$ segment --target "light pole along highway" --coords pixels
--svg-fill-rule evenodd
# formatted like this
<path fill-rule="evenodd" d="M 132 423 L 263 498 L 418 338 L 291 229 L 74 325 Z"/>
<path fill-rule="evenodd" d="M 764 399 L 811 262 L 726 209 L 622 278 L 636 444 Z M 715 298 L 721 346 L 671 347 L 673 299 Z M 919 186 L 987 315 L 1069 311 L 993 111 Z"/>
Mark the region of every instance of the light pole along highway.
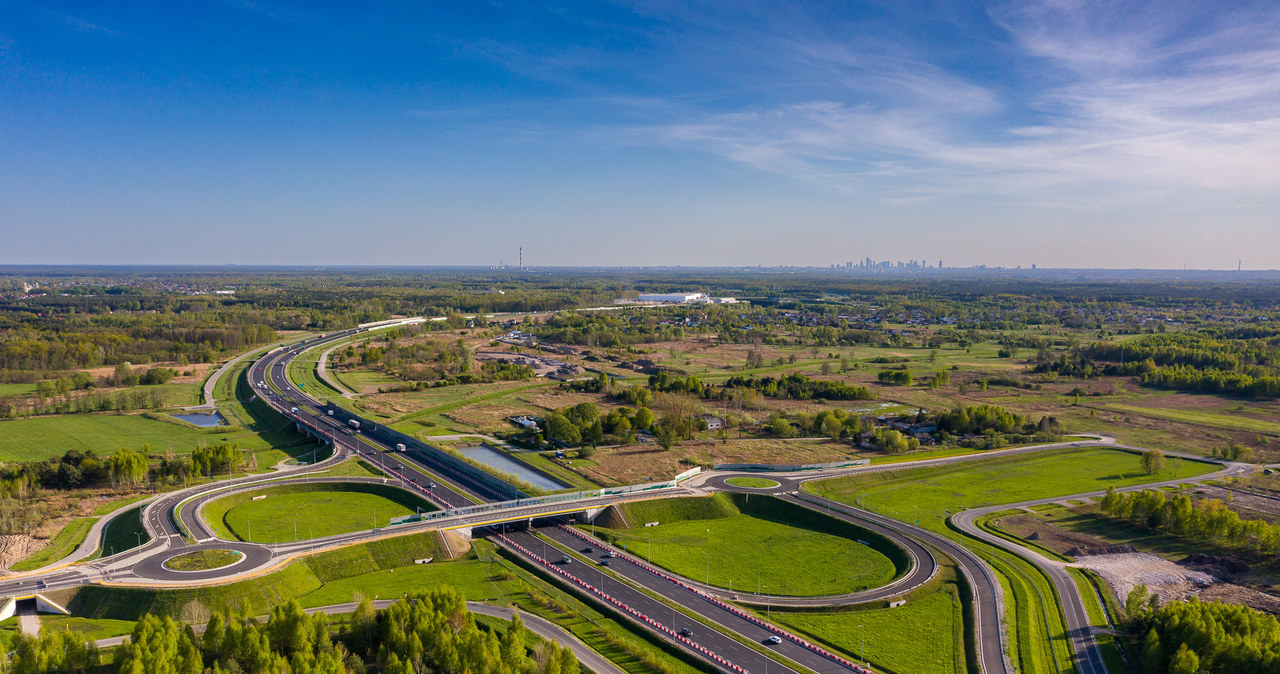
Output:
<path fill-rule="evenodd" d="M 514 488 L 415 439 L 407 440 L 414 451 L 398 452 L 387 440 L 392 432 L 346 411 L 328 406 L 294 386 L 288 377 L 289 363 L 303 352 L 353 336 L 369 328 L 355 328 L 274 349 L 251 364 L 244 374 L 257 396 L 309 434 L 333 444 L 332 456 L 287 475 L 248 476 L 153 497 L 141 514 L 152 540 L 137 549 L 77 566 L 53 567 L 0 582 L 0 595 L 27 592 L 37 582 L 50 589 L 134 578 L 173 579 L 162 562 L 191 548 L 183 538 L 184 531 L 196 541 L 195 547 L 234 549 L 247 558 L 235 569 L 251 569 L 283 564 L 295 556 L 367 539 L 380 532 L 360 532 L 273 546 L 217 539 L 200 518 L 200 505 L 227 492 L 317 472 L 359 453 L 393 480 L 449 510 L 502 501 L 491 510 L 396 528 L 407 533 L 433 527 L 473 527 L 507 520 L 544 520 L 575 508 L 604 507 L 621 499 L 604 497 L 557 505 L 543 505 L 533 498 L 506 502 L 519 494 Z M 956 542 L 927 530 L 802 492 L 803 481 L 860 471 L 854 469 L 820 474 L 776 475 L 780 485 L 774 495 L 889 536 L 913 556 L 916 571 L 932 573 L 932 548 L 955 560 L 972 591 L 972 640 L 982 672 L 1012 672 L 1003 641 L 1000 586 L 990 568 L 980 558 Z M 667 626 L 629 617 L 636 624 L 669 638 L 702 658 L 709 651 L 738 668 L 751 671 L 791 671 L 780 659 L 773 662 L 743 641 L 765 642 L 776 633 L 717 604 L 718 590 L 686 580 L 675 583 L 629 561 L 600 571 L 600 590 L 651 617 L 665 614 L 675 603 L 717 624 L 722 631 L 709 630 L 692 645 L 663 631 Z M 1104 673 L 1086 615 L 1064 606 L 1075 656 L 1083 674 Z M 773 648 L 779 655 L 812 671 L 848 671 L 852 669 L 800 643 L 785 640 Z M 528 532 L 514 532 L 497 542 L 525 559 L 538 557 L 519 551 L 537 549 L 547 538 L 564 546 L 573 542 L 559 527 L 538 527 L 541 539 Z M 770 603 L 802 605 L 808 602 L 844 603 L 896 596 L 905 592 L 895 584 L 843 597 L 808 599 L 769 598 Z M 181 574 L 186 584 L 226 580 L 227 570 Z M 710 474 L 700 478 L 709 489 L 750 491 L 723 482 L 731 474 Z M 1064 605 L 1082 602 L 1076 585 L 1060 589 Z M 925 465 L 982 459 L 981 455 L 918 462 Z M 1090 446 L 1107 444 L 1086 442 L 1005 451 L 1023 452 L 1059 446 Z M 597 593 L 568 583 L 569 587 L 602 603 Z M 351 421 L 359 421 L 361 433 L 354 432 Z M 550 569 L 546 559 L 532 563 Z M 692 493 L 672 490 L 667 496 Z"/>

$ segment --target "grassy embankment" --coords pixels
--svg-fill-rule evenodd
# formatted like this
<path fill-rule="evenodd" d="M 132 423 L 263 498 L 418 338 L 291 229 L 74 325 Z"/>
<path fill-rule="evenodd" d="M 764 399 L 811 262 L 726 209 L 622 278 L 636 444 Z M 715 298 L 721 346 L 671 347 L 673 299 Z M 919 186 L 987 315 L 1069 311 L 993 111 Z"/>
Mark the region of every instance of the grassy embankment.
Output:
<path fill-rule="evenodd" d="M 74 519 L 61 529 L 49 544 L 32 555 L 12 565 L 10 570 L 17 571 L 27 571 L 42 567 L 62 559 L 73 552 L 84 540 L 86 536 L 98 518 L 94 517 L 87 517 Z"/>
<path fill-rule="evenodd" d="M 143 506 L 139 505 L 111 519 L 104 528 L 100 547 L 97 553 L 98 557 L 107 556 L 131 549 L 147 542 L 149 537 L 141 521 L 141 512 Z"/>
<path fill-rule="evenodd" d="M 954 584 L 940 589 L 900 607 L 827 612 L 772 612 L 773 621 L 810 637 L 813 641 L 825 644 L 852 660 L 871 663 L 875 670 L 887 674 L 962 674 L 966 671 L 963 643 L 964 618 L 962 603 Z"/>
<path fill-rule="evenodd" d="M 909 522 L 918 518 L 920 525 L 961 541 L 986 559 L 997 571 L 1007 596 L 1008 621 L 1017 637 L 1011 640 L 1014 660 L 1026 671 L 1068 670 L 1073 667 L 1058 601 L 1045 577 L 1034 566 L 1007 552 L 969 538 L 949 528 L 947 518 L 958 509 L 1025 501 L 1173 479 L 1173 468 L 1169 464 L 1159 474 L 1148 476 L 1141 471 L 1138 455 L 1107 449 L 1081 449 L 1077 450 L 1054 450 L 1032 455 L 993 458 L 987 461 L 928 468 L 909 468 L 834 479 L 810 484 L 807 488 L 820 495 L 856 505 Z M 1211 472 L 1215 466 L 1184 461 L 1180 477 Z"/>
<path fill-rule="evenodd" d="M 597 533 L 662 567 L 693 580 L 708 581 L 717 587 L 732 588 L 744 593 L 756 592 L 805 596 L 848 593 L 889 583 L 905 565 L 898 548 L 865 530 L 765 496 L 719 494 L 711 497 L 646 501 L 622 505 L 621 510 L 632 529 L 596 527 Z M 649 522 L 661 522 L 656 526 L 643 526 Z M 871 545 L 859 544 L 858 539 L 867 540 Z"/>
<path fill-rule="evenodd" d="M 391 485 L 359 483 L 313 483 L 309 484 L 287 484 L 237 493 L 209 502 L 203 509 L 204 518 L 219 536 L 227 539 L 270 543 L 329 536 L 390 525 L 389 518 L 435 510 L 434 506 L 424 499 Z"/>

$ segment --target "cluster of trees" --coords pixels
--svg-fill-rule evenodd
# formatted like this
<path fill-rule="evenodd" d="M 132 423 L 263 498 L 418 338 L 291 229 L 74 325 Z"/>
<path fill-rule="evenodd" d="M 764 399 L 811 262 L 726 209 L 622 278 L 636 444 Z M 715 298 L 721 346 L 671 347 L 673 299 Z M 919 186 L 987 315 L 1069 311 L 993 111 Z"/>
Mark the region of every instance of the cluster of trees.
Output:
<path fill-rule="evenodd" d="M 1280 397 L 1280 332 L 1268 328 L 1250 327 L 1246 328 L 1203 328 L 1194 332 L 1155 334 L 1124 342 L 1097 342 L 1052 360 L 1042 353 L 1032 371 L 1078 378 L 1091 378 L 1099 376 L 1139 376 L 1143 384 L 1155 387 L 1254 397 Z"/>
<path fill-rule="evenodd" d="M 1154 387 L 1251 397 L 1268 398 L 1280 397 L 1280 375 L 1264 374 L 1254 374 L 1214 369 L 1198 369 L 1192 366 L 1178 365 L 1167 367 L 1160 367 L 1142 374 L 1142 383 Z"/>
<path fill-rule="evenodd" d="M 777 413 L 770 415 L 765 424 L 765 428 L 773 434 L 782 437 L 791 437 L 803 432 L 812 436 L 825 436 L 837 441 L 862 432 L 872 431 L 873 423 L 870 418 L 859 414 L 840 409 L 825 409 L 814 415 L 799 412 L 793 421 Z"/>
<path fill-rule="evenodd" d="M 51 399 L 21 395 L 0 396 L 0 418 L 11 418 L 40 415 L 61 414 L 78 414 L 117 411 L 129 411 L 151 409 L 161 409 L 169 406 L 169 395 L 161 388 L 142 389 L 138 388 L 95 393 Z"/>
<path fill-rule="evenodd" d="M 462 376 L 474 374 L 474 350 L 461 339 L 452 340 L 444 338 L 417 339 L 413 337 L 422 331 L 421 326 L 405 326 L 394 335 L 388 334 L 385 342 L 350 345 L 332 356 L 335 366 L 352 368 L 357 366 L 374 367 L 388 374 L 410 381 L 432 381 L 453 379 Z M 402 338 L 393 338 L 402 333 L 406 335 Z"/>
<path fill-rule="evenodd" d="M 598 406 L 591 402 L 584 402 L 553 412 L 545 417 L 544 424 L 548 437 L 572 446 L 587 444 L 594 446 L 603 442 L 605 433 Z"/>
<path fill-rule="evenodd" d="M 400 331 L 393 331 L 381 346 L 368 343 L 358 346 L 352 345 L 331 357 L 337 367 L 373 366 L 385 373 L 417 384 L 407 386 L 411 390 L 429 385 L 433 387 L 501 381 L 515 381 L 528 380 L 535 377 L 535 370 L 527 365 L 501 361 L 484 361 L 476 367 L 474 350 L 462 340 L 434 339 L 400 339 Z M 403 329 L 411 336 L 422 331 L 421 326 L 407 326 Z"/>
<path fill-rule="evenodd" d="M 1151 530 L 1188 538 L 1208 541 L 1221 546 L 1275 553 L 1280 542 L 1280 526 L 1266 521 L 1244 519 L 1219 499 L 1193 499 L 1181 492 L 1171 495 L 1155 490 L 1145 490 L 1134 492 L 1116 492 L 1112 487 L 1100 503 L 1101 511 L 1114 518 L 1131 521 Z"/>
<path fill-rule="evenodd" d="M 553 412 L 544 419 L 544 427 L 549 437 L 572 446 L 589 445 L 593 447 L 603 442 L 607 436 L 620 443 L 634 443 L 636 431 L 653 431 L 657 426 L 657 418 L 654 412 L 646 407 L 633 408 L 625 407 L 615 408 L 602 417 L 595 403 L 585 402 Z"/>
<path fill-rule="evenodd" d="M 504 632 L 480 629 L 458 591 L 443 586 L 434 592 L 411 594 L 380 612 L 366 599 L 358 605 L 349 622 L 337 630 L 325 614 L 308 615 L 295 600 L 275 607 L 264 625 L 246 614 L 226 611 L 212 613 L 203 632 L 198 635 L 191 625 L 147 614 L 136 625 L 130 640 L 118 648 L 113 669 L 123 674 L 180 674 L 190 672 L 290 672 L 294 674 L 332 674 L 377 671 L 386 674 L 415 674 L 419 672 L 492 672 L 496 674 L 578 674 L 578 664 L 573 652 L 551 643 L 526 646 L 522 621 L 517 616 Z M 99 652 L 73 633 L 48 630 L 39 637 L 17 635 L 7 671 L 17 674 L 90 671 L 100 664 Z"/>
<path fill-rule="evenodd" d="M 212 476 L 221 473 L 229 472 L 240 467 L 243 461 L 243 453 L 238 445 L 223 442 L 211 445 L 200 445 L 193 451 L 190 462 L 192 472 L 199 475 Z"/>
<path fill-rule="evenodd" d="M 877 375 L 877 379 L 880 383 L 904 386 L 910 386 L 915 382 L 912 374 L 909 370 L 903 369 L 901 370 L 892 370 L 880 371 Z"/>
<path fill-rule="evenodd" d="M 919 449 L 920 443 L 916 437 L 909 437 L 897 430 L 881 428 L 876 430 L 872 443 L 878 451 L 893 455 L 902 454 Z"/>
<path fill-rule="evenodd" d="M 119 316 L 78 315 L 72 311 L 61 320 L 47 320 L 51 317 L 22 317 L 20 337 L 0 341 L 0 378 L 11 381 L 34 375 L 92 368 L 123 363 L 175 362 L 182 364 L 193 362 L 214 362 L 222 353 L 242 350 L 275 339 L 275 332 L 269 325 L 240 323 L 244 316 L 234 316 L 221 312 L 180 316 L 151 314 L 131 316 L 126 320 Z"/>
<path fill-rule="evenodd" d="M 1199 601 L 1196 597 L 1186 601 L 1174 601 L 1161 606 L 1145 586 L 1139 585 L 1131 592 L 1127 602 L 1126 628 L 1133 643 L 1139 647 L 1141 669 L 1147 674 L 1235 674 L 1243 672 L 1280 672 L 1280 622 L 1273 616 L 1242 605 Z"/>
<path fill-rule="evenodd" d="M 952 410 L 938 413 L 932 419 L 937 425 L 939 430 L 956 436 L 968 434 L 980 435 L 986 433 L 1006 434 L 1011 433 L 1034 434 L 1042 430 L 1048 432 L 1058 427 L 1058 421 L 1052 417 L 1044 417 L 1039 424 L 1030 421 L 1027 417 L 1009 411 L 997 405 L 976 405 L 978 406 L 958 407 Z"/>
<path fill-rule="evenodd" d="M 863 401 L 876 399 L 876 393 L 864 386 L 846 384 L 842 382 L 812 379 L 802 374 L 796 373 L 777 378 L 768 377 L 758 378 L 754 376 L 738 376 L 730 378 L 724 385 L 724 389 L 744 388 L 757 391 L 766 396 L 782 399 L 808 400 L 813 399 L 844 401 Z"/>

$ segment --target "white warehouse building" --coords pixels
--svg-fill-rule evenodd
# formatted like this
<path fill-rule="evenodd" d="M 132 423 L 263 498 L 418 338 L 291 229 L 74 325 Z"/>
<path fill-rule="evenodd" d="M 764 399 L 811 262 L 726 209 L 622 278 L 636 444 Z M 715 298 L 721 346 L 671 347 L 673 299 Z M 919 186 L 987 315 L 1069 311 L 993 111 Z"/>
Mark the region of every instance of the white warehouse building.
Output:
<path fill-rule="evenodd" d="M 664 294 L 640 294 L 637 301 L 646 302 L 682 303 L 702 301 L 708 297 L 703 293 L 668 293 Z"/>

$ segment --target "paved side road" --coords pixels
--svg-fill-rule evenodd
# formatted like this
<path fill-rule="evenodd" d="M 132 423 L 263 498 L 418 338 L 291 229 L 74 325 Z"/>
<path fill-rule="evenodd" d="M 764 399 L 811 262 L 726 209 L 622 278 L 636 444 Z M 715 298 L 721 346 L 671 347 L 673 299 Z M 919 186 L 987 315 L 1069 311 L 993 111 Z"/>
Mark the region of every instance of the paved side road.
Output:
<path fill-rule="evenodd" d="M 962 511 L 951 517 L 951 523 L 968 535 L 1016 554 L 1039 568 L 1051 581 L 1060 600 L 1070 641 L 1080 674 L 1106 674 L 1107 670 L 1093 633 L 1093 628 L 1079 588 L 1063 563 L 1046 557 L 1033 550 L 980 528 L 975 522 L 985 516 L 996 512 L 1070 500 L 1099 497 L 1106 494 L 1105 490 L 1041 499 L 1018 503 L 997 505 Z M 1246 464 L 1228 464 L 1224 470 L 1195 477 L 1123 488 L 1117 491 L 1133 491 L 1194 482 L 1241 474 L 1250 467 Z"/>
<path fill-rule="evenodd" d="M 981 671 L 985 674 L 1009 673 L 1014 671 L 1005 654 L 1003 634 L 1003 595 L 1002 588 L 987 564 L 968 549 L 949 539 L 934 532 L 814 495 L 799 492 L 785 495 L 784 499 L 800 505 L 825 507 L 831 515 L 865 526 L 866 521 L 874 522 L 932 545 L 956 562 L 972 591 L 973 624 L 974 640 Z"/>

